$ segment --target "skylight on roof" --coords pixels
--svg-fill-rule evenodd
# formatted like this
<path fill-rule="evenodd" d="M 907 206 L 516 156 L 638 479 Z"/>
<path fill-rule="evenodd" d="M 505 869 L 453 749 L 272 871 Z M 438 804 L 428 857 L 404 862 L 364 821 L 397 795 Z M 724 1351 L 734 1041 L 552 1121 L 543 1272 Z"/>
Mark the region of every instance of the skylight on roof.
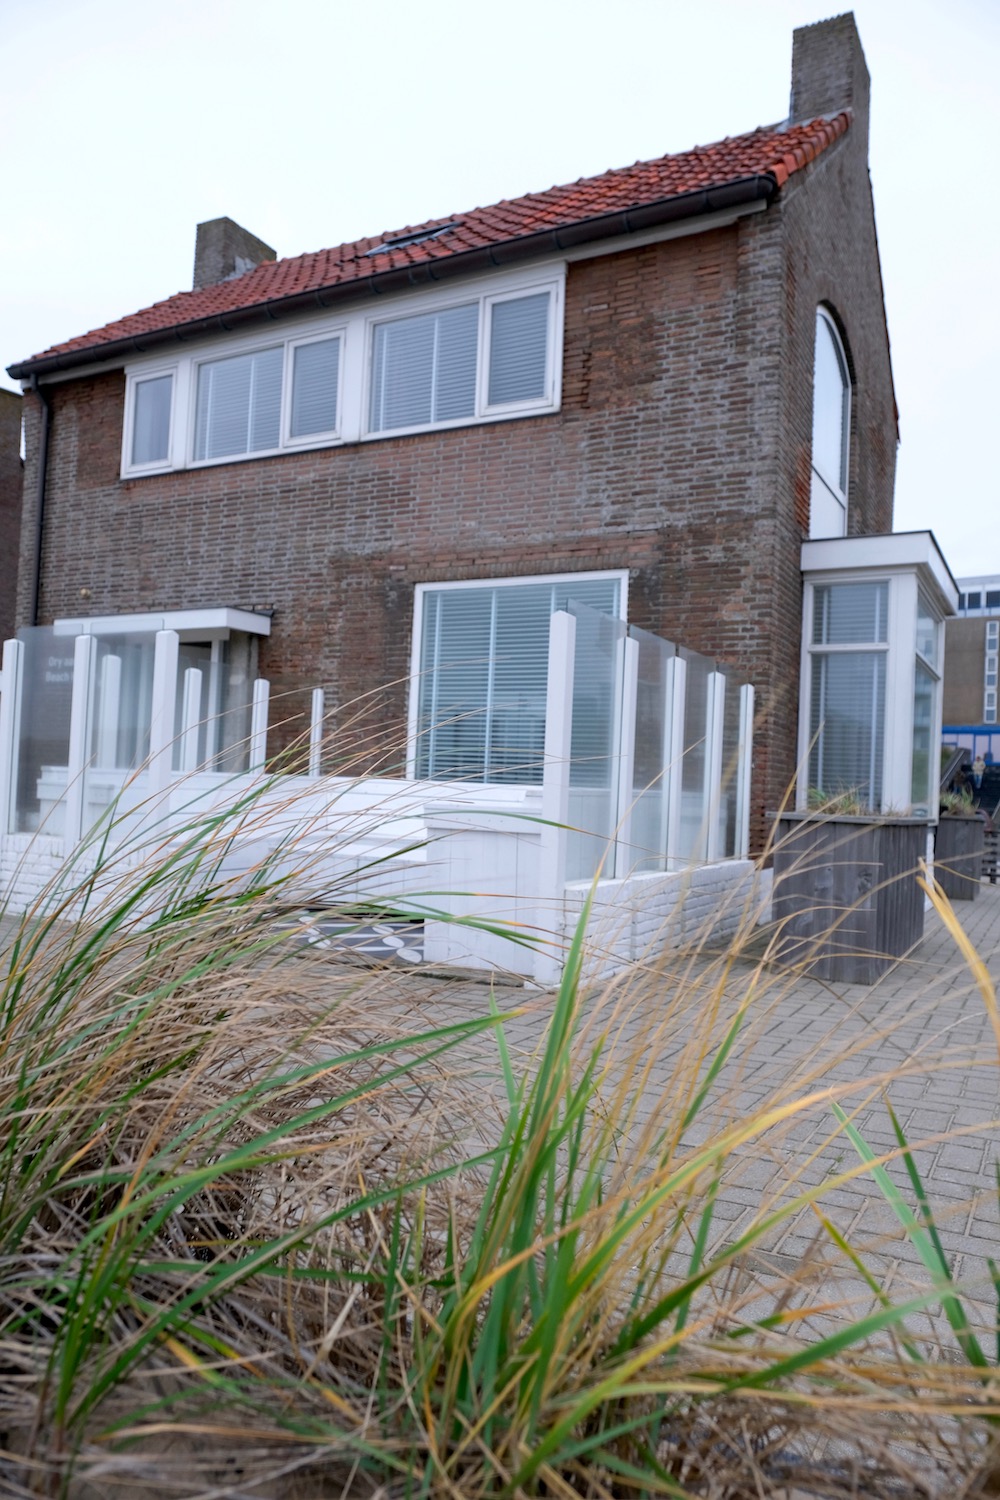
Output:
<path fill-rule="evenodd" d="M 369 257 L 392 250 L 411 246 L 438 238 L 459 227 L 461 221 L 453 221 L 435 229 L 418 231 L 408 234 L 388 238 L 363 253 Z"/>

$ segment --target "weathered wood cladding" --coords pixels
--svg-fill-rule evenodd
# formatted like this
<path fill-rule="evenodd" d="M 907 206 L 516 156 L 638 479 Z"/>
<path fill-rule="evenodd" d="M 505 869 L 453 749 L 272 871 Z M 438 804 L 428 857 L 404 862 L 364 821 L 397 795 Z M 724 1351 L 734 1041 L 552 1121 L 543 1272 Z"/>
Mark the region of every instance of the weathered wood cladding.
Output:
<path fill-rule="evenodd" d="M 926 853 L 927 823 L 917 820 L 875 821 L 869 818 L 790 814 L 780 817 L 774 863 L 774 920 L 779 924 L 778 959 L 783 964 L 800 965 L 817 978 L 854 983 L 871 984 L 923 936 L 924 894 L 918 884 L 919 863 Z"/>

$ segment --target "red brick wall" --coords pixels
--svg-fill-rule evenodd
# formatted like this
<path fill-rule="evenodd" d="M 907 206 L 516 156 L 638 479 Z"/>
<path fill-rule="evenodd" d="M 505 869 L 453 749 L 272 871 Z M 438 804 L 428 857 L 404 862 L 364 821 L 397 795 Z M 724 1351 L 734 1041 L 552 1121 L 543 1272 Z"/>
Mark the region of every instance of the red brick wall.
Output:
<path fill-rule="evenodd" d="M 728 228 L 570 265 L 567 285 L 563 404 L 558 414 L 121 482 L 119 472 L 124 377 L 115 373 L 55 385 L 40 617 L 220 605 L 273 609 L 273 635 L 261 648 L 260 667 L 277 692 L 326 684 L 338 703 L 395 682 L 385 714 L 403 716 L 415 582 L 622 567 L 630 568 L 631 620 L 742 669 L 758 685 L 761 716 L 754 790 L 756 836 L 794 771 L 800 606 L 798 548 L 807 519 L 813 323 L 817 299 L 829 297 L 842 319 L 858 382 L 852 450 L 852 530 L 888 529 L 894 444 L 876 277 L 856 274 L 851 261 L 865 242 L 864 206 L 844 208 L 844 182 L 820 160 L 784 204 Z"/>

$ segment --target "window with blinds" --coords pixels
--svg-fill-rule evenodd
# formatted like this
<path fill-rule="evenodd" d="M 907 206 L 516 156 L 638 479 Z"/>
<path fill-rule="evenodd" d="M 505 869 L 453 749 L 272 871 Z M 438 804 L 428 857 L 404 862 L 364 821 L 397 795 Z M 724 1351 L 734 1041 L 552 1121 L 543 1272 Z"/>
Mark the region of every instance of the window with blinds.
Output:
<path fill-rule="evenodd" d="M 368 302 L 324 318 L 297 321 L 290 333 L 268 328 L 266 347 L 255 347 L 251 336 L 176 356 L 167 363 L 145 358 L 128 368 L 122 442 L 122 476 L 272 455 L 295 449 L 359 441 L 554 411 L 559 407 L 564 269 L 549 269 L 540 277 L 500 272 L 463 289 L 449 302 L 439 290 L 392 297 L 374 318 Z"/>
<path fill-rule="evenodd" d="M 201 461 L 264 451 L 279 447 L 283 366 L 283 349 L 279 347 L 206 363 L 199 366 L 197 388 L 194 458 Z"/>
<path fill-rule="evenodd" d="M 864 805 L 880 811 L 882 801 L 885 728 L 888 621 L 888 583 L 883 581 L 819 585 L 813 590 L 813 619 L 810 678 L 810 787 L 827 797 L 850 792 Z"/>
<path fill-rule="evenodd" d="M 510 583 L 482 583 L 418 590 L 416 605 L 419 640 L 416 723 L 415 774 L 418 778 L 537 784 L 542 780 L 550 615 L 576 601 L 610 616 L 621 613 L 621 577 L 617 576 L 568 577 Z"/>
<path fill-rule="evenodd" d="M 553 289 L 549 287 L 523 295 L 486 297 L 441 310 L 377 323 L 373 335 L 371 386 L 369 396 L 369 429 L 372 434 L 433 426 L 497 414 L 515 408 L 543 406 L 553 401 L 551 345 Z"/>

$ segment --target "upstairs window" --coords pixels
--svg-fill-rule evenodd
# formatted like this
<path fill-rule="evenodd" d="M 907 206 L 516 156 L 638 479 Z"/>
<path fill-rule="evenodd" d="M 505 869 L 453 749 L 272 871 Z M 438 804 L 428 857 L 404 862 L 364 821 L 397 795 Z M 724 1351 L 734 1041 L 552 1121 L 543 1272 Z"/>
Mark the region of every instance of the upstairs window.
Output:
<path fill-rule="evenodd" d="M 422 314 L 376 323 L 373 334 L 372 373 L 369 401 L 369 432 L 374 434 L 443 425 L 552 407 L 556 399 L 554 344 L 555 286 L 548 286 L 527 293 L 487 297 Z"/>
<path fill-rule="evenodd" d="M 137 469 L 165 464 L 169 460 L 172 403 L 174 379 L 173 372 L 135 381 L 133 389 L 131 441 L 129 447 L 131 466 Z"/>
<path fill-rule="evenodd" d="M 122 473 L 126 476 L 245 459 L 293 450 L 537 414 L 559 409 L 564 268 L 550 266 L 542 272 L 497 274 L 448 297 L 439 291 L 393 296 L 374 318 L 367 304 L 331 318 L 298 322 L 293 333 L 257 342 L 247 335 L 176 358 L 168 365 L 147 358 L 127 371 L 126 417 L 122 451 Z"/>
<path fill-rule="evenodd" d="M 832 319 L 825 309 L 819 308 L 816 317 L 813 398 L 811 498 L 810 511 L 810 538 L 817 539 L 847 535 L 849 433 L 850 429 L 850 381 L 845 353 Z"/>

